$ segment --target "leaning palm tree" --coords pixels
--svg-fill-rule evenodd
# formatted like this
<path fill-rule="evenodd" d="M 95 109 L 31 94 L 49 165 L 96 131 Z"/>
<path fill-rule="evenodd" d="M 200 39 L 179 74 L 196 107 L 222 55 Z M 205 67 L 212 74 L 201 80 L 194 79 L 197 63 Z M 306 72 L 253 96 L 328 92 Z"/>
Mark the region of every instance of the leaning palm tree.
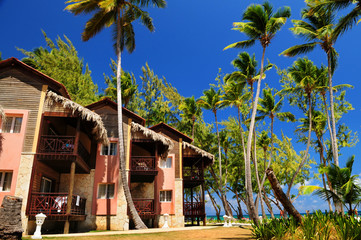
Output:
<path fill-rule="evenodd" d="M 302 10 L 302 17 L 307 21 L 301 20 L 293 20 L 294 26 L 291 30 L 292 30 L 294 34 L 298 35 L 306 39 L 309 43 L 294 46 L 282 52 L 281 54 L 287 56 L 291 57 L 312 51 L 316 46 L 320 46 L 325 52 L 327 56 L 328 66 L 328 78 L 330 98 L 331 127 L 332 129 L 330 139 L 331 137 L 331 142 L 334 161 L 336 165 L 339 165 L 338 156 L 338 147 L 336 133 L 336 123 L 334 111 L 334 104 L 333 89 L 332 76 L 337 64 L 337 58 L 338 54 L 333 46 L 335 43 L 337 36 L 335 29 L 335 15 L 332 11 L 325 8 L 321 8 L 316 12 L 310 13 L 312 7 L 308 6 L 309 7 Z"/>
<path fill-rule="evenodd" d="M 179 111 L 180 110 L 183 112 L 180 114 L 182 118 L 190 119 L 192 123 L 192 137 L 194 140 L 195 123 L 198 117 L 199 118 L 200 117 L 202 113 L 201 109 L 194 98 L 194 96 L 188 98 L 186 98 L 183 100 L 179 107 Z"/>
<path fill-rule="evenodd" d="M 118 122 L 119 151 L 121 176 L 122 184 L 131 216 L 137 229 L 147 228 L 141 219 L 134 205 L 131 195 L 127 180 L 123 135 L 122 120 L 122 108 L 121 85 L 121 54 L 124 48 L 131 53 L 135 48 L 135 37 L 132 22 L 138 19 L 151 31 L 154 31 L 152 19 L 147 12 L 143 11 L 140 7 L 145 7 L 151 4 L 160 8 L 165 7 L 166 4 L 164 0 L 130 0 L 126 1 L 108 0 L 70 0 L 65 3 L 70 4 L 65 8 L 76 15 L 84 13 L 88 13 L 95 12 L 91 19 L 87 21 L 84 31 L 82 34 L 82 40 L 87 41 L 101 31 L 105 27 L 114 26 L 114 39 L 116 48 L 117 60 L 117 88 Z"/>
<path fill-rule="evenodd" d="M 213 86 L 209 89 L 204 91 L 203 93 L 204 95 L 200 97 L 201 98 L 197 100 L 197 102 L 201 108 L 212 111 L 215 117 L 216 130 L 217 134 L 218 146 L 218 151 L 219 157 L 218 155 L 219 165 L 219 182 L 218 187 L 219 185 L 223 206 L 224 204 L 225 211 L 228 216 L 233 216 L 232 213 L 231 209 L 228 204 L 222 182 L 223 182 L 222 177 L 222 163 L 221 156 L 222 156 L 220 140 L 218 125 L 217 116 L 217 111 L 221 108 L 223 107 L 221 100 L 221 90 L 219 89 L 216 91 Z"/>
<path fill-rule="evenodd" d="M 242 19 L 247 22 L 234 22 L 234 30 L 237 30 L 246 35 L 249 39 L 231 44 L 224 49 L 235 48 L 247 48 L 252 46 L 259 40 L 263 50 L 262 53 L 261 67 L 259 79 L 257 85 L 256 95 L 253 103 L 250 127 L 247 144 L 246 158 L 245 161 L 247 203 L 248 211 L 252 220 L 258 225 L 258 215 L 255 210 L 253 199 L 250 159 L 251 151 L 252 137 L 255 124 L 255 119 L 257 110 L 258 100 L 261 88 L 261 82 L 264 71 L 265 52 L 271 41 L 284 24 L 291 14 L 290 7 L 285 7 L 280 9 L 274 13 L 273 8 L 269 2 L 266 2 L 261 5 L 259 4 L 250 5 L 243 14 Z"/>

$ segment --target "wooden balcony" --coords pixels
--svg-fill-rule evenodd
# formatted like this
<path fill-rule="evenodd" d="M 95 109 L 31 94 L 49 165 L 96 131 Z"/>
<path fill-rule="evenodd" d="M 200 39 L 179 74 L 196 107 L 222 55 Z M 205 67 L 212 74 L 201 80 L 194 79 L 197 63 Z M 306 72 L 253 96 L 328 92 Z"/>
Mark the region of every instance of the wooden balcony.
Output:
<path fill-rule="evenodd" d="M 184 202 L 184 216 L 187 218 L 204 217 L 205 215 L 205 213 L 204 202 Z"/>
<path fill-rule="evenodd" d="M 45 214 L 48 220 L 55 220 L 64 221 L 68 219 L 72 221 L 84 221 L 86 216 L 85 213 L 86 199 L 76 195 L 72 195 L 71 207 L 71 211 L 69 215 L 66 214 L 67 205 L 68 203 L 67 199 L 68 193 L 32 193 L 29 206 L 27 213 L 31 219 L 34 219 L 36 214 L 41 213 Z"/>
<path fill-rule="evenodd" d="M 204 181 L 203 170 L 200 168 L 183 168 L 183 175 L 184 187 L 186 188 L 190 188 L 195 187 L 202 184 Z"/>
<path fill-rule="evenodd" d="M 40 145 L 38 149 L 37 156 L 38 160 L 45 162 L 48 165 L 52 167 L 61 173 L 65 173 L 69 172 L 70 164 L 64 163 L 74 161 L 77 163 L 77 168 L 76 172 L 81 173 L 89 173 L 90 169 L 88 162 L 89 162 L 90 154 L 82 144 L 79 140 L 78 144 L 78 148 L 76 152 L 75 146 L 76 144 L 75 140 L 75 136 L 50 136 L 44 135 L 40 137 Z"/>
<path fill-rule="evenodd" d="M 155 216 L 155 210 L 154 203 L 154 199 L 133 199 L 134 204 L 140 217 L 144 219 L 154 218 Z"/>
<path fill-rule="evenodd" d="M 158 170 L 156 168 L 156 157 L 154 156 L 132 156 L 131 159 L 130 169 L 131 177 L 131 181 L 134 182 L 152 182 L 157 174 L 158 174 Z"/>

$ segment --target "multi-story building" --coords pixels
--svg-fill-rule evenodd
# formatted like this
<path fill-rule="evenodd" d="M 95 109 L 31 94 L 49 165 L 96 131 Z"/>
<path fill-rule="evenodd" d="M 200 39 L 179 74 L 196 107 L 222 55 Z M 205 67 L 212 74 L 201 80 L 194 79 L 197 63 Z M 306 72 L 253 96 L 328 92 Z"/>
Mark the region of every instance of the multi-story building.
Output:
<path fill-rule="evenodd" d="M 24 230 L 31 234 L 35 227 L 34 217 L 42 211 L 47 216 L 43 229 L 51 231 L 84 231 L 95 229 L 125 230 L 132 226 L 129 218 L 120 176 L 119 163 L 117 116 L 117 104 L 109 99 L 104 99 L 85 107 L 71 101 L 66 89 L 62 84 L 32 68 L 14 58 L 0 62 L 0 104 L 6 116 L 0 120 L 0 132 L 3 137 L 0 159 L 0 204 L 4 195 L 15 195 L 23 198 L 22 219 Z M 212 163 L 214 156 L 192 145 L 192 139 L 163 123 L 149 128 L 144 127 L 146 120 L 123 107 L 123 137 L 128 182 L 135 205 L 141 218 L 151 227 L 161 227 L 164 221 L 163 214 L 170 214 L 169 226 L 174 227 L 184 226 L 184 217 L 205 220 L 204 191 L 201 198 L 184 200 L 184 193 L 188 189 L 204 185 L 203 172 L 206 166 Z"/>

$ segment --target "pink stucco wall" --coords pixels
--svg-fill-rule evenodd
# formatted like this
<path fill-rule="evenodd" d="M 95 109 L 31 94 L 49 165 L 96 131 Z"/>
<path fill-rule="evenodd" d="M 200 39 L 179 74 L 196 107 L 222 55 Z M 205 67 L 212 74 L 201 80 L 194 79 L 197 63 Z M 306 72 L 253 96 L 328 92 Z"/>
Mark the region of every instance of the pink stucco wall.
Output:
<path fill-rule="evenodd" d="M 101 144 L 99 144 L 97 151 L 96 163 L 94 181 L 93 201 L 92 210 L 92 215 L 107 215 L 108 211 L 112 215 L 116 215 L 117 199 L 118 180 L 119 174 L 119 149 L 117 148 L 117 156 L 105 155 L 101 155 Z M 98 187 L 99 183 L 115 183 L 114 195 L 114 199 L 98 199 L 97 197 L 98 191 Z M 109 138 L 109 142 L 117 142 L 118 138 Z"/>
<path fill-rule="evenodd" d="M 28 120 L 28 110 L 19 110 L 5 109 L 5 114 L 10 117 L 15 116 L 17 117 L 22 116 L 23 118 L 20 133 L 1 133 L 4 138 L 3 143 L 3 150 L 0 154 L 0 171 L 12 171 L 13 173 L 10 192 L 0 192 L 0 203 L 1 205 L 4 195 L 14 195 L 15 193 L 16 186 L 18 173 L 23 146 L 27 120 Z M 0 128 L 2 123 L 0 119 Z"/>
<path fill-rule="evenodd" d="M 158 163 L 158 171 L 157 182 L 156 186 L 157 190 L 156 194 L 157 194 L 156 200 L 158 201 L 159 205 L 158 204 L 159 208 L 158 214 L 164 214 L 166 213 L 171 214 L 175 214 L 174 205 L 175 199 L 175 195 L 174 191 L 175 187 L 175 154 L 171 154 L 167 156 L 172 158 L 172 167 L 170 168 L 160 168 L 160 160 Z M 160 202 L 160 191 L 162 191 L 163 190 L 172 190 L 172 201 L 170 202 Z"/>

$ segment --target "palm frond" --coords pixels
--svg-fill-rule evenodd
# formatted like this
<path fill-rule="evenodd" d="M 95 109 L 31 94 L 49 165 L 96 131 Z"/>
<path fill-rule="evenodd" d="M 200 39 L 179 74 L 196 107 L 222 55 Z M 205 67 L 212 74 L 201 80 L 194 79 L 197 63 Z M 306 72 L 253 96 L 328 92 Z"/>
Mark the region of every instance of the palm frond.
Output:
<path fill-rule="evenodd" d="M 307 53 L 311 51 L 315 48 L 317 44 L 321 44 L 318 42 L 314 42 L 312 43 L 308 43 L 294 46 L 287 49 L 281 53 L 279 54 L 284 56 L 293 57 L 302 54 Z"/>
<path fill-rule="evenodd" d="M 222 50 L 226 50 L 232 48 L 247 48 L 253 46 L 255 44 L 255 40 L 253 39 L 249 40 L 246 40 L 234 43 L 227 46 Z"/>

